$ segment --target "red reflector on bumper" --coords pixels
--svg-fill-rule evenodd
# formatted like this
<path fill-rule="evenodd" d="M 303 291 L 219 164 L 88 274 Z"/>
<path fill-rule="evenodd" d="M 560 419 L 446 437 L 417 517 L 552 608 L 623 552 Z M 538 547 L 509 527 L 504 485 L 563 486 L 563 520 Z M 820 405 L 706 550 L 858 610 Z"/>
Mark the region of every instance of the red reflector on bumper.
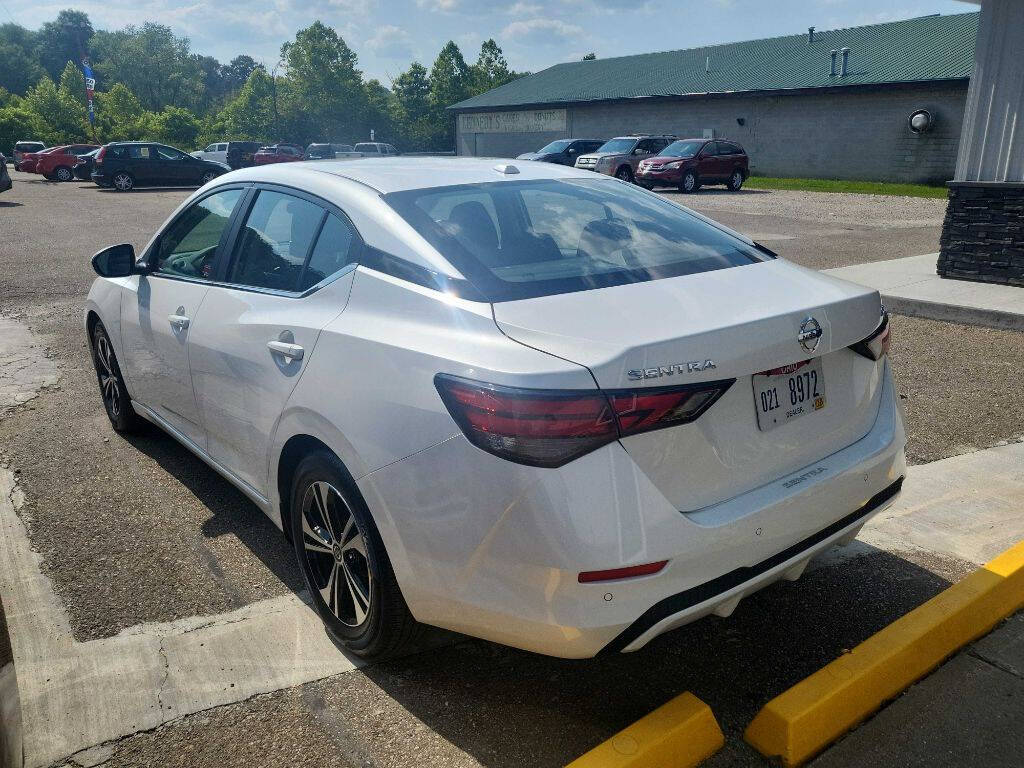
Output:
<path fill-rule="evenodd" d="M 659 572 L 664 568 L 668 560 L 651 563 L 614 569 L 596 571 L 580 572 L 578 576 L 579 583 L 586 583 L 607 581 L 624 579 L 655 574 Z"/>

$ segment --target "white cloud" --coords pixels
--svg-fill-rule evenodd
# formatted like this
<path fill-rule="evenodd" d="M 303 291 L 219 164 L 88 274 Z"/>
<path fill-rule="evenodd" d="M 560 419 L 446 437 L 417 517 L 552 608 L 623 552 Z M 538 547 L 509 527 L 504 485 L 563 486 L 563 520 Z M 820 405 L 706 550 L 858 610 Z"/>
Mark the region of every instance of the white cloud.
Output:
<path fill-rule="evenodd" d="M 413 57 L 413 38 L 408 32 L 394 25 L 385 25 L 378 28 L 377 33 L 366 42 L 366 47 L 378 56 L 385 58 L 408 59 Z"/>
<path fill-rule="evenodd" d="M 517 16 L 532 16 L 542 11 L 544 6 L 543 5 L 522 0 L 519 1 L 508 7 L 505 12 L 510 15 Z"/>
<path fill-rule="evenodd" d="M 503 36 L 528 45 L 556 45 L 577 39 L 583 35 L 583 29 L 576 25 L 567 23 L 557 19 L 534 18 L 529 20 L 513 22 L 506 26 L 502 32 Z"/>
<path fill-rule="evenodd" d="M 417 6 L 431 10 L 435 10 L 443 12 L 451 12 L 456 10 L 459 6 L 461 0 L 416 0 Z"/>

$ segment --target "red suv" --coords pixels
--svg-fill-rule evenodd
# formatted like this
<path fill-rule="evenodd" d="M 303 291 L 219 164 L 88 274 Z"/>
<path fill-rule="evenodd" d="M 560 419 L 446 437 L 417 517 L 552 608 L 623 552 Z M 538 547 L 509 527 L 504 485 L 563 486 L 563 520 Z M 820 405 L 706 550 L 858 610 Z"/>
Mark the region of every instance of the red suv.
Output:
<path fill-rule="evenodd" d="M 79 144 L 58 147 L 36 155 L 34 167 L 32 172 L 42 175 L 48 179 L 64 182 L 74 180 L 73 167 L 79 163 L 81 156 L 98 149 L 98 145 Z"/>
<path fill-rule="evenodd" d="M 701 185 L 723 183 L 733 191 L 739 190 L 749 174 L 749 159 L 742 147 L 735 142 L 717 139 L 683 139 L 674 142 L 659 152 L 658 156 L 644 159 L 640 162 L 635 177 L 637 183 L 649 189 L 659 186 L 676 186 L 683 192 L 695 192 Z"/>
<path fill-rule="evenodd" d="M 305 159 L 305 154 L 303 148 L 296 145 L 280 143 L 275 145 L 260 148 L 253 156 L 253 161 L 254 165 L 260 165 L 287 162 L 301 161 Z"/>

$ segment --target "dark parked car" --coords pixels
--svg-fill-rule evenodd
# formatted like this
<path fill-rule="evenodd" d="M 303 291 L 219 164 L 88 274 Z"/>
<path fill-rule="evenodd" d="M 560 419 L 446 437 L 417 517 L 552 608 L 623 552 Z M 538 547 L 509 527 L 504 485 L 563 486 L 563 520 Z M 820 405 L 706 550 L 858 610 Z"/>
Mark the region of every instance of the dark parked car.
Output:
<path fill-rule="evenodd" d="M 525 160 L 532 160 L 555 163 L 569 166 L 573 166 L 580 155 L 593 152 L 604 144 L 605 140 L 585 139 L 561 139 L 553 141 L 536 152 L 525 153 L 518 155 L 516 159 Z"/>
<path fill-rule="evenodd" d="M 78 161 L 72 169 L 75 178 L 85 181 L 91 180 L 91 174 L 94 167 L 94 161 L 96 156 L 99 152 L 101 148 L 97 148 L 92 151 L 80 156 Z"/>
<path fill-rule="evenodd" d="M 675 186 L 684 192 L 695 192 L 701 185 L 725 183 L 733 192 L 739 190 L 749 174 L 749 159 L 742 147 L 737 143 L 725 140 L 683 139 L 674 142 L 659 152 L 656 157 L 646 158 L 640 162 L 636 175 L 636 182 L 649 189 L 658 186 Z"/>
<path fill-rule="evenodd" d="M 254 164 L 254 154 L 263 146 L 261 143 L 252 141 L 230 141 L 227 148 L 226 161 L 228 165 L 233 170 L 246 167 L 252 167 Z"/>
<path fill-rule="evenodd" d="M 172 147 L 152 142 L 115 142 L 102 147 L 95 159 L 91 178 L 99 187 L 111 187 L 120 191 L 128 191 L 137 186 L 191 186 L 202 185 L 231 169 L 227 165 L 199 159 Z"/>
<path fill-rule="evenodd" d="M 315 143 L 310 145 L 306 148 L 305 155 L 306 159 L 314 160 L 331 159 L 335 159 L 335 151 L 332 144 L 326 143 Z"/>
<path fill-rule="evenodd" d="M 12 188 L 12 181 L 7 169 L 7 162 L 4 155 L 0 153 L 0 192 L 6 191 Z"/>

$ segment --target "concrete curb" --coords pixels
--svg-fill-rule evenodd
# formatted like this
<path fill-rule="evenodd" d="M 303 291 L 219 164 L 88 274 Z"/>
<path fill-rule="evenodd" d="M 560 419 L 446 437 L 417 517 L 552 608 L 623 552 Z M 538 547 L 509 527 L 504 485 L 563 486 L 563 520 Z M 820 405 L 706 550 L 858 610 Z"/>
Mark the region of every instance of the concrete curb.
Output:
<path fill-rule="evenodd" d="M 1020 542 L 970 575 L 879 632 L 846 654 L 767 703 L 745 730 L 745 739 L 766 757 L 778 757 L 786 767 L 802 764 L 929 672 L 965 644 L 986 634 L 1001 620 L 1024 606 L 1024 542 Z"/>
<path fill-rule="evenodd" d="M 687 691 L 647 715 L 571 763 L 565 768 L 687 768 L 698 765 L 719 750 L 724 745 L 724 737 L 710 707 Z"/>
<path fill-rule="evenodd" d="M 1002 330 L 1024 330 L 1024 315 L 1008 312 L 895 296 L 881 293 L 882 302 L 889 311 L 895 314 Z M 1022 289 L 1022 302 L 1024 302 L 1024 289 Z"/>

